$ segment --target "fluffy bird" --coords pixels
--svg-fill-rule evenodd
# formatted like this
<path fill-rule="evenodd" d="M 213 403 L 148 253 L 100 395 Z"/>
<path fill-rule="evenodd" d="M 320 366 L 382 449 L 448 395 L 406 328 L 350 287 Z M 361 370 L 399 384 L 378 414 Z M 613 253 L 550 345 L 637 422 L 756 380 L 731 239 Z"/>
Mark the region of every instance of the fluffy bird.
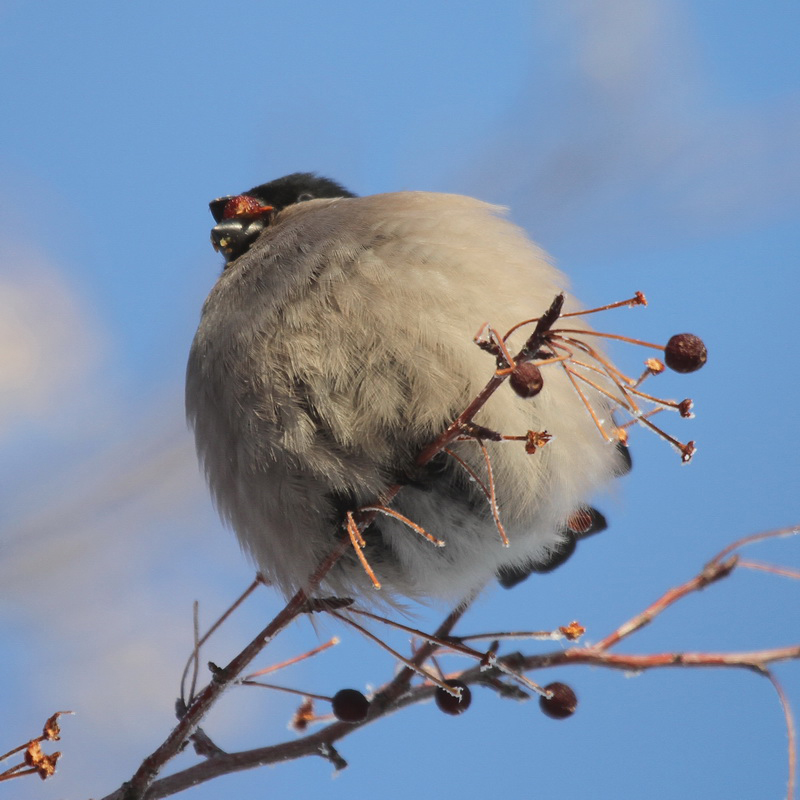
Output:
<path fill-rule="evenodd" d="M 569 556 L 578 537 L 606 527 L 602 515 L 585 505 L 589 495 L 628 467 L 622 448 L 603 438 L 563 368 L 544 368 L 544 387 L 534 398 L 522 398 L 504 383 L 475 417 L 475 424 L 507 435 L 546 430 L 553 440 L 529 455 L 521 442 L 487 442 L 499 513 L 510 543 L 505 547 L 484 489 L 488 476 L 485 456 L 476 441 L 457 441 L 422 468 L 416 458 L 468 405 L 496 370 L 495 359 L 475 345 L 473 337 L 486 321 L 501 333 L 523 320 L 543 314 L 567 281 L 523 231 L 505 219 L 502 209 L 465 196 L 412 191 L 357 197 L 334 181 L 308 173 L 296 173 L 209 204 L 216 222 L 211 241 L 226 259 L 225 268 L 207 299 L 189 357 L 186 386 L 187 414 L 216 507 L 262 573 L 288 595 L 299 589 L 342 538 L 347 513 L 380 501 L 390 486 L 404 484 L 390 507 L 445 544 L 437 547 L 398 518 L 382 512 L 365 531 L 363 553 L 382 586 L 382 598 L 395 603 L 398 598 L 464 600 L 496 576 L 508 587 L 534 571 L 548 571 Z M 341 596 L 374 595 L 373 582 L 350 549 L 324 578 L 323 591 Z M 588 386 L 582 390 L 600 418 L 611 419 L 606 398 Z M 531 328 L 510 337 L 511 353 L 525 342 Z M 569 327 L 589 330 L 579 318 L 570 318 Z M 568 294 L 564 310 L 577 308 Z M 586 523 L 574 526 L 576 512 Z"/>

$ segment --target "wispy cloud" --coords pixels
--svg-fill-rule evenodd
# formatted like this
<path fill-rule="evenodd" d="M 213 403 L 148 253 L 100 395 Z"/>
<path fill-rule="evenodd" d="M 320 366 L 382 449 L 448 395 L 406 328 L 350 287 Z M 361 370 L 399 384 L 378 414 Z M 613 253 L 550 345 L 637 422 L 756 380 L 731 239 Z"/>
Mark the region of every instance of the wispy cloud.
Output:
<path fill-rule="evenodd" d="M 617 230 L 604 240 L 615 246 L 627 239 L 662 237 L 678 228 L 684 235 L 712 233 L 794 213 L 800 198 L 800 109 L 795 98 L 735 102 L 722 100 L 704 68 L 690 25 L 678 6 L 653 0 L 614 0 L 600 3 L 590 0 L 543 5 L 537 20 L 538 32 L 546 31 L 546 49 L 506 126 L 480 157 L 466 188 L 511 205 L 517 218 L 551 238 L 571 230 L 577 217 L 583 230 Z"/>

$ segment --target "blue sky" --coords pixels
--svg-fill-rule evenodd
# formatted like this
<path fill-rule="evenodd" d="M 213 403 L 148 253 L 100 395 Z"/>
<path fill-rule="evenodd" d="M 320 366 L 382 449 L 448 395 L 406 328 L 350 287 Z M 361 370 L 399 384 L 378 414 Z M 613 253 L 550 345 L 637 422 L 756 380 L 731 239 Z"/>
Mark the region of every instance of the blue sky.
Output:
<path fill-rule="evenodd" d="M 674 332 L 694 330 L 709 344 L 710 364 L 697 375 L 663 377 L 664 393 L 696 400 L 696 420 L 669 419 L 671 431 L 700 445 L 689 467 L 643 430 L 633 433 L 634 472 L 599 503 L 612 523 L 562 570 L 510 592 L 493 591 L 481 598 L 460 629 L 549 628 L 578 618 L 596 641 L 740 535 L 799 522 L 800 439 L 795 408 L 800 189 L 800 6 L 787 0 L 750 5 L 650 0 L 460 3 L 275 2 L 0 2 L 0 63 L 5 124 L 0 129 L 0 517 L 0 608 L 3 744 L 15 745 L 58 708 L 79 712 L 64 722 L 63 761 L 56 780 L 14 785 L 15 798 L 97 798 L 119 785 L 166 734 L 182 664 L 191 642 L 191 602 L 197 597 L 206 622 L 249 581 L 251 570 L 210 507 L 183 421 L 181 380 L 199 309 L 221 266 L 208 241 L 208 200 L 296 170 L 318 170 L 361 194 L 406 189 L 464 192 L 501 204 L 557 259 L 585 304 L 609 303 L 642 289 L 649 308 L 614 312 L 602 324 L 618 332 L 664 341 Z M 572 683 L 582 700 L 578 715 L 562 724 L 478 689 L 470 713 L 449 719 L 427 704 L 354 734 L 339 748 L 352 766 L 334 780 L 322 759 L 228 777 L 186 795 L 197 799 L 257 792 L 278 796 L 399 798 L 445 780 L 449 794 L 528 793 L 565 798 L 782 797 L 786 776 L 785 730 L 770 684 L 746 672 L 675 670 L 635 676 L 576 667 L 532 676 Z M 743 650 L 797 642 L 798 583 L 759 573 L 742 573 L 675 608 L 620 651 Z M 286 675 L 286 682 L 318 692 L 380 684 L 393 673 L 390 658 L 329 622 L 318 631 L 299 623 L 260 662 L 265 665 L 341 633 L 341 646 Z M 228 750 L 282 741 L 293 700 L 240 690 L 227 696 L 209 719 L 208 732 Z M 265 589 L 207 650 L 206 657 L 222 663 L 278 608 L 278 599 Z M 799 566 L 797 539 L 753 547 L 749 557 Z M 775 670 L 800 710 L 800 667 L 790 663 Z M 615 349 L 617 358 L 634 371 L 639 354 Z M 422 610 L 417 622 L 432 627 L 443 612 Z"/>

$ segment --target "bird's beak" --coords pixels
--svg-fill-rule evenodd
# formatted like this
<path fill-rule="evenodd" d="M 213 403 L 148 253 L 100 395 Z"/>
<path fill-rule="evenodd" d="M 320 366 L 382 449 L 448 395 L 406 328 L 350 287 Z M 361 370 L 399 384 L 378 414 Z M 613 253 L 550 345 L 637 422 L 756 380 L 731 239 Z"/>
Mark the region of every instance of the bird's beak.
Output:
<path fill-rule="evenodd" d="M 209 208 L 216 223 L 222 222 L 225 207 L 229 200 L 231 200 L 233 196 L 223 196 L 225 197 L 220 197 L 213 200 L 209 203 Z"/>
<path fill-rule="evenodd" d="M 269 220 L 267 216 L 259 218 L 246 218 L 248 217 L 225 219 L 211 229 L 211 242 L 214 249 L 223 254 L 226 262 L 230 262 L 247 252 L 268 224 Z"/>

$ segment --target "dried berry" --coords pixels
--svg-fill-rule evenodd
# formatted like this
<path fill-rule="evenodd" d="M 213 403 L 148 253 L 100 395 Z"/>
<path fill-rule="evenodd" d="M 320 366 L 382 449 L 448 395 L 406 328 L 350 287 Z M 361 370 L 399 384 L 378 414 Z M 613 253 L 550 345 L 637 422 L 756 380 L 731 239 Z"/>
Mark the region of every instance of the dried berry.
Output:
<path fill-rule="evenodd" d="M 531 361 L 518 364 L 511 373 L 510 378 L 510 384 L 515 393 L 524 398 L 529 398 L 533 397 L 539 393 L 543 386 L 543 380 L 541 372 L 538 366 Z"/>
<path fill-rule="evenodd" d="M 305 698 L 302 703 L 296 711 L 290 723 L 290 727 L 297 732 L 302 732 L 306 731 L 315 718 L 313 702 L 310 698 Z"/>
<path fill-rule="evenodd" d="M 570 641 L 577 641 L 587 630 L 577 621 L 573 621 L 567 626 L 559 626 L 559 631 L 564 637 Z"/>
<path fill-rule="evenodd" d="M 702 340 L 689 332 L 672 336 L 665 347 L 665 362 L 670 369 L 680 373 L 689 373 L 699 369 L 707 362 L 707 350 Z"/>
<path fill-rule="evenodd" d="M 451 715 L 458 715 L 466 711 L 471 702 L 471 692 L 468 686 L 462 682 L 457 680 L 448 680 L 444 682 L 450 687 L 461 690 L 461 697 L 456 697 L 441 688 L 437 688 L 435 695 L 435 701 L 440 710 Z"/>
<path fill-rule="evenodd" d="M 337 719 L 341 721 L 354 723 L 362 721 L 366 718 L 370 704 L 368 700 L 360 691 L 352 689 L 342 689 L 335 694 L 332 699 L 332 710 Z"/>
<path fill-rule="evenodd" d="M 552 439 L 552 435 L 545 431 L 529 431 L 527 432 L 526 439 L 525 450 L 528 455 L 533 455 L 539 449 L 544 446 Z"/>
<path fill-rule="evenodd" d="M 693 401 L 688 398 L 678 403 L 678 409 L 681 417 L 686 418 L 691 418 L 695 415 L 692 412 L 693 405 Z"/>
<path fill-rule="evenodd" d="M 548 716 L 555 719 L 563 719 L 572 715 L 576 710 L 578 701 L 575 693 L 570 686 L 559 682 L 555 682 L 545 686 L 545 690 L 552 693 L 552 697 L 540 696 L 539 702 L 541 710 Z"/>
<path fill-rule="evenodd" d="M 223 208 L 222 215 L 223 220 L 243 216 L 247 217 L 258 216 L 273 210 L 273 207 L 265 205 L 255 198 L 248 195 L 237 195 L 228 198 Z"/>

